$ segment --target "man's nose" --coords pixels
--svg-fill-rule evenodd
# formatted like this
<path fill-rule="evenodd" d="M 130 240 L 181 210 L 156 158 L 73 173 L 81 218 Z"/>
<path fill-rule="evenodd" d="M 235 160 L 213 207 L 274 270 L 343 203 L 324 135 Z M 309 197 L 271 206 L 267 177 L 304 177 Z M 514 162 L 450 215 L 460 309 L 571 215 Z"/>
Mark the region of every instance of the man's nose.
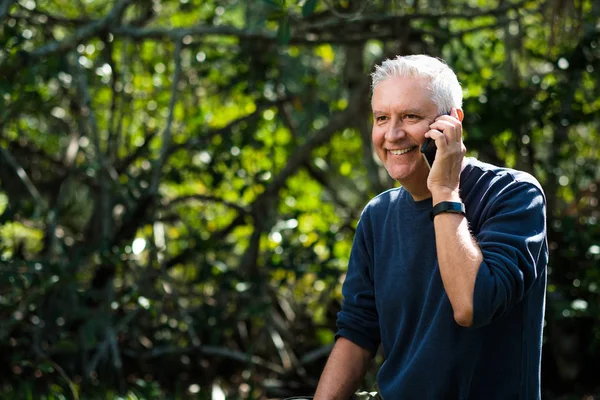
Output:
<path fill-rule="evenodd" d="M 404 138 L 406 136 L 406 132 L 405 131 L 401 120 L 397 120 L 399 121 L 392 121 L 392 122 L 387 130 L 385 135 L 385 139 L 388 141 L 393 141 Z"/>

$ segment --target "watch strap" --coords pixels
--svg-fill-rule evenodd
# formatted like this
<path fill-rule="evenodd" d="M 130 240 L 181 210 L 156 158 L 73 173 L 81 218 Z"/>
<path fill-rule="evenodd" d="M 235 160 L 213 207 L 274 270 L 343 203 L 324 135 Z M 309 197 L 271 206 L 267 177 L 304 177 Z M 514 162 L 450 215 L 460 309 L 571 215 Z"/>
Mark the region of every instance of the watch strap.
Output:
<path fill-rule="evenodd" d="M 465 215 L 465 207 L 463 203 L 459 202 L 442 201 L 434 206 L 430 214 L 430 217 L 432 221 L 437 214 L 444 213 L 455 213 Z"/>

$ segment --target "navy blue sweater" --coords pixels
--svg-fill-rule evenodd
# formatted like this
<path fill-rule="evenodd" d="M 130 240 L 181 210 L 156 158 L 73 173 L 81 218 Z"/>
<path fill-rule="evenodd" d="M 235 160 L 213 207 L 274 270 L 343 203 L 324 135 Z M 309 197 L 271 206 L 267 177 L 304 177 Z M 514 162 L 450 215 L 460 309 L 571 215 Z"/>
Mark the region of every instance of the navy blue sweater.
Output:
<path fill-rule="evenodd" d="M 437 262 L 434 227 L 429 214 L 432 208 L 432 199 L 415 202 L 407 191 L 401 188 L 386 191 L 369 202 L 362 214 L 357 228 L 343 290 L 344 302 L 338 317 L 338 337 L 342 336 L 375 354 L 380 344 L 385 360 L 378 373 L 379 390 L 384 399 L 518 399 L 531 400 L 540 398 L 540 367 L 547 264 L 548 258 L 545 217 L 545 198 L 539 183 L 530 175 L 519 171 L 496 167 L 468 158 L 461 174 L 460 189 L 471 231 L 483 253 L 483 260 L 475 282 L 473 325 L 469 328 L 461 327 L 455 322 L 451 305 L 444 289 Z"/>

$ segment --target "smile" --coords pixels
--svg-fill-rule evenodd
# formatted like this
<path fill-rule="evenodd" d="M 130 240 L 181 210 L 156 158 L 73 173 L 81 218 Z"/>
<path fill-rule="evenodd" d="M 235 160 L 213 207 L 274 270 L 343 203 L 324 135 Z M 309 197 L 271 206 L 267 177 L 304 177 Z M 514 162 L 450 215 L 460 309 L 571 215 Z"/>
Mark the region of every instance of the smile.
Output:
<path fill-rule="evenodd" d="M 412 146 L 414 147 L 404 148 L 406 149 L 389 150 L 390 153 L 394 155 L 401 155 L 409 152 L 417 148 L 417 146 Z"/>

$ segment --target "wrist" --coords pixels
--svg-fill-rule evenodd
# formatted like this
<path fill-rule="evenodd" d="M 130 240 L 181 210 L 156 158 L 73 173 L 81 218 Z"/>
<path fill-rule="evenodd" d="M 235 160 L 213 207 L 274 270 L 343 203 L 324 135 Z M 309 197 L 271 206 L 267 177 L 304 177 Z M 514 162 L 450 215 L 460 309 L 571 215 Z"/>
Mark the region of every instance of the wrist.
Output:
<path fill-rule="evenodd" d="M 443 201 L 436 204 L 432 209 L 430 213 L 430 217 L 432 222 L 436 216 L 443 213 L 459 214 L 464 216 L 466 213 L 464 204 L 461 202 L 457 202 Z"/>
<path fill-rule="evenodd" d="M 453 190 L 448 188 L 442 188 L 436 188 L 431 190 L 433 205 L 437 204 L 444 201 L 455 202 L 462 202 L 460 195 L 459 188 Z"/>

